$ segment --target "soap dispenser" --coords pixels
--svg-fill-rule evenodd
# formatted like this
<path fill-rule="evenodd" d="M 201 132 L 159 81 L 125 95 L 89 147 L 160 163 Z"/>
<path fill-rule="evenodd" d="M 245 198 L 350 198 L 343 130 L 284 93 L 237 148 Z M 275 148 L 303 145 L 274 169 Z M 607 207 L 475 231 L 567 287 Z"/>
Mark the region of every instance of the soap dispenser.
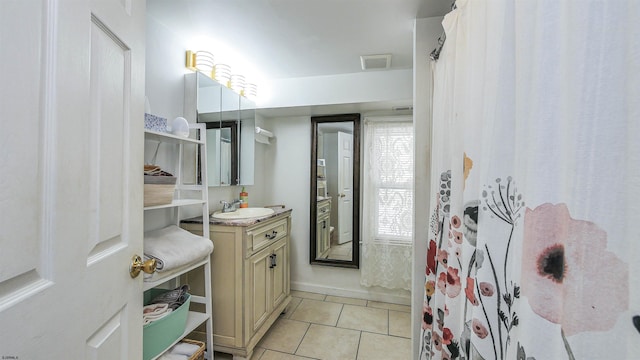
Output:
<path fill-rule="evenodd" d="M 249 207 L 248 202 L 248 192 L 246 192 L 245 187 L 243 187 L 239 195 L 239 199 L 242 200 L 241 205 L 240 203 L 240 208 L 247 208 Z"/>

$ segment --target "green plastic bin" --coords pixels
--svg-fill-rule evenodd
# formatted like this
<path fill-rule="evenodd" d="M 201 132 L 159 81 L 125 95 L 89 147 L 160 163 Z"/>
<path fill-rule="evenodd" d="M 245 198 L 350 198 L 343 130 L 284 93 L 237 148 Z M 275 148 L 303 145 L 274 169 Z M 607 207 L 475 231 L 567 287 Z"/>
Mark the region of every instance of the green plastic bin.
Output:
<path fill-rule="evenodd" d="M 143 326 L 143 360 L 150 360 L 159 354 L 180 337 L 184 332 L 188 315 L 191 295 L 187 294 L 187 299 L 180 307 L 173 311 L 168 315 L 158 320 Z M 144 304 L 147 305 L 154 297 L 171 290 L 163 289 L 154 289 L 147 290 L 144 294 Z"/>

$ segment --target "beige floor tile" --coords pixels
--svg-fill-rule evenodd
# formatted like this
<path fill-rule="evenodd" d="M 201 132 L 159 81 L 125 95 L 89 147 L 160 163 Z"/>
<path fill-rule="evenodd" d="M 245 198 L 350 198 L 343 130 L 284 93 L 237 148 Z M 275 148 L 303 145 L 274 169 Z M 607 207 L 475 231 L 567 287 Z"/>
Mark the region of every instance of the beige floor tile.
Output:
<path fill-rule="evenodd" d="M 335 326 L 343 306 L 342 304 L 307 299 L 303 299 L 289 319 L 326 325 Z"/>
<path fill-rule="evenodd" d="M 403 337 L 407 338 L 411 338 L 411 314 L 409 313 L 392 310 L 389 310 L 389 335 Z"/>
<path fill-rule="evenodd" d="M 333 302 L 346 304 L 362 306 L 366 306 L 367 304 L 367 300 L 361 299 L 352 298 L 327 295 L 324 301 L 329 302 Z"/>
<path fill-rule="evenodd" d="M 337 324 L 338 327 L 384 334 L 388 334 L 388 310 L 368 307 L 349 305 L 344 305 L 344 306 Z"/>
<path fill-rule="evenodd" d="M 273 325 L 258 344 L 260 348 L 293 354 L 302 340 L 310 324 L 308 323 L 297 321 L 280 318 Z"/>
<path fill-rule="evenodd" d="M 330 252 L 335 255 L 351 255 L 352 249 L 352 245 L 350 241 L 349 243 L 337 245 L 332 245 L 330 249 Z"/>
<path fill-rule="evenodd" d="M 360 332 L 355 330 L 344 329 L 321 325 L 311 324 L 311 325 L 297 351 L 296 355 L 304 356 L 316 359 L 327 360 L 353 360 L 356 358 L 360 336 Z"/>
<path fill-rule="evenodd" d="M 294 355 L 278 352 L 270 350 L 267 350 L 262 356 L 259 360 L 303 360 L 312 359 L 310 358 Z"/>
<path fill-rule="evenodd" d="M 396 337 L 370 333 L 366 332 L 362 332 L 357 357 L 358 360 L 405 360 L 412 358 L 411 351 L 411 340 L 406 338 Z"/>
<path fill-rule="evenodd" d="M 308 292 L 299 291 L 295 291 L 291 290 L 291 296 L 306 299 L 320 300 L 321 301 L 325 299 L 326 295 Z"/>
<path fill-rule="evenodd" d="M 282 316 L 279 317 L 289 319 L 298 306 L 302 300 L 302 298 L 296 297 L 292 297 L 290 302 L 286 309 L 286 313 L 280 315 Z"/>
<path fill-rule="evenodd" d="M 349 255 L 330 254 L 326 257 L 329 259 L 336 260 L 351 261 L 353 256 Z"/>
<path fill-rule="evenodd" d="M 377 308 L 392 310 L 406 312 L 410 313 L 411 311 L 411 307 L 407 305 L 394 304 L 390 303 L 381 302 L 373 301 L 368 301 L 368 305 L 366 306 Z"/>

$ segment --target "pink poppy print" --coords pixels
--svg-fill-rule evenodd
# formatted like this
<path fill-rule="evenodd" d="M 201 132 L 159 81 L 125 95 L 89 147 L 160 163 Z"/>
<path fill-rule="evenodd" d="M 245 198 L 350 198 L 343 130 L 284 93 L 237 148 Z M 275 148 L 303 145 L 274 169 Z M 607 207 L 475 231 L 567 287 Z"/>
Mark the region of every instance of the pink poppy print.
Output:
<path fill-rule="evenodd" d="M 522 292 L 528 299 L 531 307 L 535 313 L 547 320 L 560 325 L 567 337 L 585 331 L 603 331 L 611 329 L 617 321 L 617 315 L 628 309 L 628 266 L 613 253 L 607 250 L 607 233 L 592 222 L 572 218 L 566 205 L 546 203 L 533 209 L 526 209 L 524 225 L 523 253 L 522 270 Z"/>

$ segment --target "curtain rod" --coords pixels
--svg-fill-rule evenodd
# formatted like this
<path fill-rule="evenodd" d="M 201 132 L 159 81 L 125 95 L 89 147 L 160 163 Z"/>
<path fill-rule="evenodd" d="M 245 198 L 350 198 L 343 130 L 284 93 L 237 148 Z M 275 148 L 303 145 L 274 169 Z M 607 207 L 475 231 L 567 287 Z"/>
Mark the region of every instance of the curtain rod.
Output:
<path fill-rule="evenodd" d="M 432 50 L 432 51 L 429 56 L 432 61 L 436 61 L 439 59 L 440 53 L 443 47 L 446 40 L 446 34 L 444 30 L 438 39 L 438 46 Z M 457 8 L 456 5 L 455 0 L 454 0 L 452 4 L 451 5 L 451 11 L 455 10 Z"/>

